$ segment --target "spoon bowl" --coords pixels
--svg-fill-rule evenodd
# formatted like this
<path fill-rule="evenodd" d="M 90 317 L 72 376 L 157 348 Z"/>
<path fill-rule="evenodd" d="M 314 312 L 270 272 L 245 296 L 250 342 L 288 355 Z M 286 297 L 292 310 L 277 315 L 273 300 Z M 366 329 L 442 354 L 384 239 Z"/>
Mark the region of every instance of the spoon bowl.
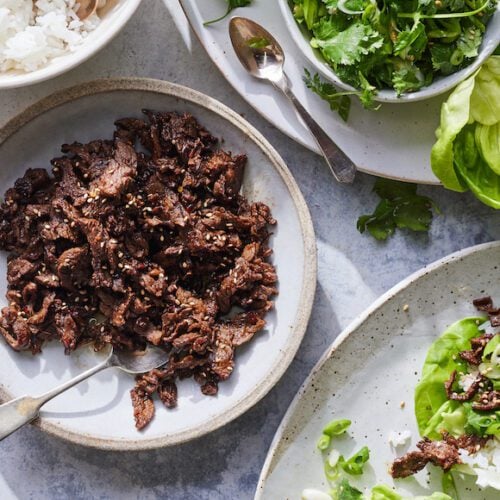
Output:
<path fill-rule="evenodd" d="M 167 355 L 165 351 L 157 347 L 148 345 L 144 351 L 136 352 L 114 349 L 111 352 L 109 357 L 111 365 L 120 369 L 125 372 L 132 374 L 141 374 L 164 365 L 167 361 Z"/>
<path fill-rule="evenodd" d="M 236 54 L 241 63 L 250 74 L 256 78 L 277 81 L 283 77 L 283 68 L 285 60 L 285 56 L 282 47 L 270 33 L 258 24 L 248 19 L 239 17 L 235 17 L 230 20 L 229 31 L 230 37 Z"/>

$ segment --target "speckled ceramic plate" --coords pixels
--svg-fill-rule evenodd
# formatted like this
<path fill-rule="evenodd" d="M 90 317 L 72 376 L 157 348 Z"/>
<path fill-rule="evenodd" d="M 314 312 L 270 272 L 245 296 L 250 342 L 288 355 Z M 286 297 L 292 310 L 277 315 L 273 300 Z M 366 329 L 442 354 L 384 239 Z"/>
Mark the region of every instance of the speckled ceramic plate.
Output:
<path fill-rule="evenodd" d="M 372 452 L 369 464 L 360 478 L 353 477 L 352 484 L 363 490 L 381 483 L 396 487 L 403 496 L 428 495 L 434 491 L 441 491 L 440 473 L 434 468 L 422 472 L 410 479 L 393 481 L 387 472 L 388 464 L 395 458 L 387 439 L 389 432 L 409 430 L 412 434 L 413 447 L 419 438 L 414 416 L 413 393 L 428 347 L 444 330 L 448 325 L 468 315 L 477 315 L 471 300 L 487 293 L 500 301 L 500 241 L 473 247 L 451 255 L 425 268 L 403 281 L 379 299 L 340 335 L 318 363 L 292 403 L 275 436 L 262 471 L 255 500 L 299 499 L 303 489 L 308 487 L 328 491 L 323 472 L 322 458 L 315 445 L 324 425 L 334 418 L 347 418 L 352 420 L 350 436 L 336 439 L 336 447 L 347 456 L 366 444 Z M 490 489 L 479 491 L 472 479 L 466 481 L 456 477 L 461 499 L 474 500 L 492 500 L 498 497 L 498 492 Z"/>
<path fill-rule="evenodd" d="M 97 138 L 111 138 L 114 120 L 121 117 L 141 115 L 141 109 L 189 111 L 216 136 L 223 138 L 226 149 L 247 154 L 249 159 L 243 186 L 246 196 L 252 200 L 261 200 L 270 206 L 278 223 L 271 241 L 278 274 L 280 291 L 275 309 L 266 316 L 267 327 L 237 353 L 236 369 L 230 379 L 220 385 L 219 394 L 215 397 L 203 396 L 195 382 L 186 379 L 179 384 L 179 400 L 177 409 L 167 410 L 159 403 L 155 418 L 145 431 L 139 433 L 134 426 L 129 391 L 134 384 L 131 377 L 117 371 L 104 372 L 55 399 L 45 406 L 37 425 L 46 431 L 77 443 L 107 449 L 125 450 L 154 448 L 183 442 L 215 430 L 241 414 L 262 398 L 280 378 L 295 355 L 305 331 L 313 300 L 316 280 L 316 254 L 314 234 L 308 210 L 296 184 L 283 161 L 265 139 L 239 115 L 213 99 L 187 88 L 161 81 L 137 79 L 115 79 L 88 83 L 56 93 L 31 107 L 0 130 L 0 189 L 2 193 L 30 166 L 47 167 L 50 159 L 59 154 L 59 145 L 77 140 L 83 142 Z M 41 356 L 14 352 L 0 340 L 0 395 L 4 400 L 25 394 L 40 393 L 73 376 L 95 361 L 85 356 L 65 356 L 60 345 L 54 342 L 47 346 Z M 0 255 L 0 307 L 5 306 L 6 272 L 6 254 Z"/>

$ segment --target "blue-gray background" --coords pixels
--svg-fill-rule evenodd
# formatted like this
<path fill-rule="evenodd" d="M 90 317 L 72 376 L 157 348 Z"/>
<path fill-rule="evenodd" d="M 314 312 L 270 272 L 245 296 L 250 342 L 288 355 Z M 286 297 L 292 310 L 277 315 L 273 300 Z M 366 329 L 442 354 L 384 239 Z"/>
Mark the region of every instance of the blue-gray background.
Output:
<path fill-rule="evenodd" d="M 379 243 L 356 231 L 356 219 L 361 214 L 371 211 L 377 200 L 371 192 L 374 178 L 360 174 L 353 186 L 343 187 L 335 184 L 329 172 L 320 158 L 291 141 L 253 111 L 226 82 L 193 36 L 191 52 L 187 49 L 172 18 L 161 0 L 145 0 L 132 20 L 118 37 L 100 53 L 78 68 L 59 78 L 25 89 L 0 91 L 0 124 L 29 104 L 57 89 L 87 80 L 109 76 L 143 76 L 164 79 L 192 87 L 216 98 L 241 113 L 262 132 L 281 153 L 295 177 L 309 205 L 318 241 L 319 259 L 319 280 L 311 321 L 298 355 L 282 379 L 264 399 L 244 415 L 219 431 L 193 442 L 172 448 L 149 452 L 125 453 L 102 452 L 73 445 L 42 434 L 38 429 L 27 427 L 0 443 L 0 499 L 103 499 L 107 498 L 138 499 L 162 498 L 177 499 L 249 499 L 253 496 L 261 467 L 275 431 L 292 398 L 316 361 L 338 333 L 376 297 L 419 268 L 449 253 L 475 244 L 500 238 L 500 214 L 481 204 L 468 194 L 461 195 L 430 187 L 421 188 L 421 192 L 433 197 L 443 214 L 436 218 L 429 234 L 398 234 L 386 243 Z"/>

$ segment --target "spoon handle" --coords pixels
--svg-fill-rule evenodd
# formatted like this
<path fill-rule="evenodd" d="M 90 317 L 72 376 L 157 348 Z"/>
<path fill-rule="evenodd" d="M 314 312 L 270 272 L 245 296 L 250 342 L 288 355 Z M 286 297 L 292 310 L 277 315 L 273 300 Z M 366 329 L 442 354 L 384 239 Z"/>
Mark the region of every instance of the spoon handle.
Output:
<path fill-rule="evenodd" d="M 314 137 L 323 154 L 324 157 L 334 177 L 339 183 L 352 183 L 355 177 L 356 171 L 356 166 L 352 161 L 323 130 L 295 96 L 288 83 L 285 75 L 283 80 L 275 85 L 285 94 L 292 103 L 300 116 Z"/>
<path fill-rule="evenodd" d="M 22 396 L 6 403 L 0 406 L 0 441 L 14 432 L 26 424 L 37 418 L 41 407 L 48 401 L 77 384 L 97 373 L 111 366 L 110 357 L 108 359 L 68 381 L 38 397 Z"/>

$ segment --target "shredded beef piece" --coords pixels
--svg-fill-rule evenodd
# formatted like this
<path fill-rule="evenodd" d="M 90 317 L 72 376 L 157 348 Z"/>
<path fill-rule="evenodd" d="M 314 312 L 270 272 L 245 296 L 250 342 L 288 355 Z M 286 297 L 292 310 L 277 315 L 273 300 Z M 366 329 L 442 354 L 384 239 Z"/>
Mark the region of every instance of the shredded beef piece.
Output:
<path fill-rule="evenodd" d="M 481 394 L 478 401 L 472 404 L 472 409 L 480 411 L 489 411 L 496 410 L 500 409 L 500 391 L 496 390 L 490 390 L 492 391 L 485 392 Z"/>
<path fill-rule="evenodd" d="M 471 340 L 471 345 L 472 349 L 460 352 L 459 355 L 463 360 L 473 365 L 478 366 L 482 361 L 482 356 L 486 345 L 493 336 L 492 334 L 484 334 Z"/>
<path fill-rule="evenodd" d="M 177 406 L 177 378 L 195 377 L 203 394 L 216 395 L 220 381 L 227 379 L 234 369 L 236 349 L 265 327 L 264 317 L 277 293 L 277 272 L 270 262 L 269 227 L 275 224 L 269 208 L 264 203 L 250 203 L 240 193 L 247 158 L 218 149 L 217 142 L 191 115 L 145 111 L 146 119 L 126 118 L 117 121 L 113 139 L 62 145 L 62 157 L 52 159 L 52 177 L 45 169 L 29 169 L 6 193 L 0 208 L 0 250 L 8 251 L 7 292 L 8 305 L 0 313 L 0 333 L 13 349 L 40 352 L 45 340 L 58 339 L 68 354 L 85 341 L 93 340 L 97 348 L 107 344 L 124 349 L 141 350 L 149 343 L 164 349 L 168 363 L 162 368 L 137 377 L 131 396 L 137 429 L 144 428 L 154 416 L 154 397 L 158 397 L 169 409 Z"/>
<path fill-rule="evenodd" d="M 147 426 L 154 416 L 155 409 L 153 400 L 150 395 L 142 392 L 137 389 L 133 389 L 131 392 L 131 397 L 133 406 L 134 416 L 136 424 L 137 429 L 140 430 Z"/>
<path fill-rule="evenodd" d="M 479 374 L 473 382 L 465 393 L 459 394 L 453 390 L 453 385 L 456 379 L 456 369 L 451 374 L 449 379 L 444 384 L 446 392 L 448 399 L 459 401 L 468 401 L 472 399 L 476 394 L 480 387 L 481 382 L 483 381 L 483 377 Z"/>
<path fill-rule="evenodd" d="M 462 449 L 470 453 L 475 453 L 487 443 L 488 439 L 473 435 L 465 435 L 455 438 L 444 431 L 442 440 L 432 441 L 426 437 L 417 443 L 417 447 L 421 451 L 412 451 L 395 460 L 391 466 L 390 473 L 394 478 L 403 478 L 414 474 L 421 470 L 429 463 L 431 463 L 441 468 L 445 471 L 449 471 L 453 465 L 461 463 L 459 451 Z"/>
<path fill-rule="evenodd" d="M 488 314 L 491 325 L 494 327 L 500 326 L 500 308 L 495 308 L 493 302 L 492 298 L 488 296 L 480 298 L 473 300 L 474 306 L 480 311 L 486 312 Z"/>
<path fill-rule="evenodd" d="M 448 471 L 453 465 L 460 462 L 459 450 L 456 443 L 447 441 L 445 435 L 445 439 L 438 441 L 431 441 L 430 439 L 426 438 L 417 443 L 417 447 L 423 452 L 425 457 L 432 463 L 437 466 L 441 467 L 444 471 Z"/>
<path fill-rule="evenodd" d="M 425 454 L 421 451 L 412 451 L 399 458 L 395 459 L 390 468 L 390 473 L 393 478 L 404 478 L 412 475 L 423 469 L 429 461 Z"/>

